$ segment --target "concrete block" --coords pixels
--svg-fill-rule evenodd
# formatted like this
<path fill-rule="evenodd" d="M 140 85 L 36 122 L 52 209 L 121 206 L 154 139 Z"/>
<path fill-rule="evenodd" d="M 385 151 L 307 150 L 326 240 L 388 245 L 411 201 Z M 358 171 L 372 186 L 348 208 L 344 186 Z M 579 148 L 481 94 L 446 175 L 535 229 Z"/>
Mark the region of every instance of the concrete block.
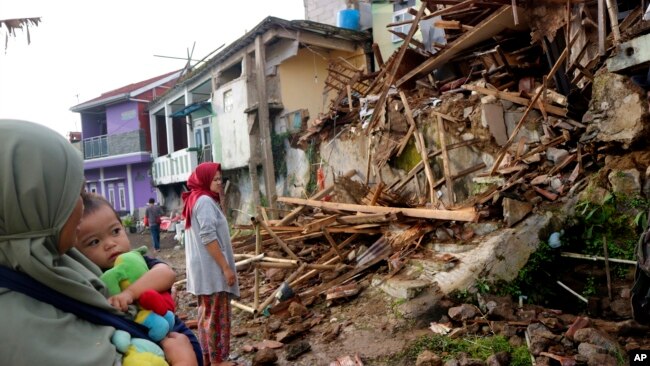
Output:
<path fill-rule="evenodd" d="M 509 136 L 506 127 L 503 111 L 503 106 L 499 103 L 491 103 L 487 104 L 482 104 L 482 124 L 484 127 L 488 127 L 492 135 L 500 146 L 504 146 L 507 141 Z"/>
<path fill-rule="evenodd" d="M 390 296 L 400 299 L 412 299 L 432 284 L 428 281 L 416 279 L 415 280 L 405 279 L 401 279 L 397 277 L 394 277 L 382 282 L 382 279 L 374 278 L 372 282 L 373 286 L 379 286 L 379 288 Z"/>

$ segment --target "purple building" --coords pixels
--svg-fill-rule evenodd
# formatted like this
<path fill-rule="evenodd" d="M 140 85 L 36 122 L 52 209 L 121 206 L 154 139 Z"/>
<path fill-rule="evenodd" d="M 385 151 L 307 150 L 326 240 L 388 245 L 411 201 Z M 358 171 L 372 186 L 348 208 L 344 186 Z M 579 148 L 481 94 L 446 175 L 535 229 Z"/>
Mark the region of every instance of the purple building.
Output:
<path fill-rule="evenodd" d="M 71 111 L 81 113 L 82 131 L 81 149 L 84 157 L 84 166 L 87 191 L 99 193 L 106 198 L 120 214 L 133 213 L 139 208 L 146 206 L 148 199 L 158 195 L 152 180 L 151 169 L 152 163 L 149 118 L 147 108 L 150 101 L 161 95 L 174 84 L 181 71 L 175 71 L 104 93 L 100 96 L 72 107 Z"/>

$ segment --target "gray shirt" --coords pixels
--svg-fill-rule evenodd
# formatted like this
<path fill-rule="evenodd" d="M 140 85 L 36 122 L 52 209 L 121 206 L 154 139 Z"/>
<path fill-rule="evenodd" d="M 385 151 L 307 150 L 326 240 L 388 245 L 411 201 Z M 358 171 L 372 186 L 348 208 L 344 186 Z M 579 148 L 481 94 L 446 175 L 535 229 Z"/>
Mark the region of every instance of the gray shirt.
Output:
<path fill-rule="evenodd" d="M 145 217 L 146 215 L 150 226 L 153 225 L 158 225 L 157 220 L 159 217 L 163 215 L 163 211 L 161 207 L 156 205 L 148 205 L 148 206 L 145 211 Z"/>
<path fill-rule="evenodd" d="M 230 267 L 235 271 L 235 263 L 227 220 L 214 200 L 210 197 L 204 195 L 198 198 L 192 210 L 191 226 L 186 232 L 185 244 L 187 272 L 187 291 L 195 295 L 209 295 L 221 292 L 227 292 L 237 299 L 240 295 L 238 281 L 232 286 L 228 286 L 223 272 L 217 263 L 208 252 L 205 246 L 212 241 L 217 240 L 222 253 Z"/>

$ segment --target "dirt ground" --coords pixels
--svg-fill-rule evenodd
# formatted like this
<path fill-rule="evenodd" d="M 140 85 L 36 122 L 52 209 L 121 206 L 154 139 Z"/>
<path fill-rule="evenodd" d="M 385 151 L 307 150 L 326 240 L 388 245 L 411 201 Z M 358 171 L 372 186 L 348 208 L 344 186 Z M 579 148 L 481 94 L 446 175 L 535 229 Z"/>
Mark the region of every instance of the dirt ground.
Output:
<path fill-rule="evenodd" d="M 324 303 L 309 306 L 310 313 L 307 317 L 316 325 L 281 348 L 274 350 L 278 358 L 277 365 L 327 365 L 338 358 L 357 354 L 365 365 L 396 365 L 395 361 L 390 359 L 391 355 L 399 353 L 408 342 L 431 332 L 427 328 L 417 329 L 394 310 L 398 302 L 373 287 L 367 286 L 359 296 L 347 302 L 328 306 Z M 249 313 L 233 308 L 232 334 L 231 347 L 231 356 L 241 363 L 251 366 L 254 353 L 246 353 L 243 346 L 254 345 L 266 339 L 275 340 L 269 331 L 280 321 L 276 316 L 267 317 L 262 315 L 255 318 Z M 161 233 L 161 252 L 156 256 L 171 265 L 176 272 L 178 281 L 185 278 L 185 259 L 184 250 L 178 246 L 171 233 Z M 196 300 L 193 295 L 180 291 L 176 293 L 177 305 L 177 314 L 188 319 L 196 319 Z M 286 352 L 287 346 L 302 341 L 307 341 L 312 349 L 291 361 L 286 360 Z M 129 235 L 133 249 L 145 244 L 152 249 L 150 235 L 148 231 Z M 339 335 L 334 337 L 330 335 L 333 329 L 339 329 Z M 366 278 L 365 285 L 369 285 L 370 279 Z M 249 274 L 239 272 L 240 276 Z M 285 325 L 287 320 L 281 320 Z"/>

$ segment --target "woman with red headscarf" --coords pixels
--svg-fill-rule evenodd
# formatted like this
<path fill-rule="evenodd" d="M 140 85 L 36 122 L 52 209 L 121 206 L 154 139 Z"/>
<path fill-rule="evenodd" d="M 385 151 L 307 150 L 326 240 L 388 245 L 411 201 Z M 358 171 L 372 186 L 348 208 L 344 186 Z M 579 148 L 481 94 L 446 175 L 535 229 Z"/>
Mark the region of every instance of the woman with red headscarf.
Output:
<path fill-rule="evenodd" d="M 235 262 L 230 239 L 228 223 L 218 204 L 223 197 L 222 174 L 220 164 L 212 162 L 199 164 L 187 181 L 189 191 L 182 194 L 184 205 L 183 214 L 186 224 L 186 253 L 187 291 L 198 297 L 198 336 L 203 352 L 204 365 L 230 365 L 227 361 L 229 354 L 230 342 L 231 298 L 239 298 L 239 288 L 236 273 Z"/>

